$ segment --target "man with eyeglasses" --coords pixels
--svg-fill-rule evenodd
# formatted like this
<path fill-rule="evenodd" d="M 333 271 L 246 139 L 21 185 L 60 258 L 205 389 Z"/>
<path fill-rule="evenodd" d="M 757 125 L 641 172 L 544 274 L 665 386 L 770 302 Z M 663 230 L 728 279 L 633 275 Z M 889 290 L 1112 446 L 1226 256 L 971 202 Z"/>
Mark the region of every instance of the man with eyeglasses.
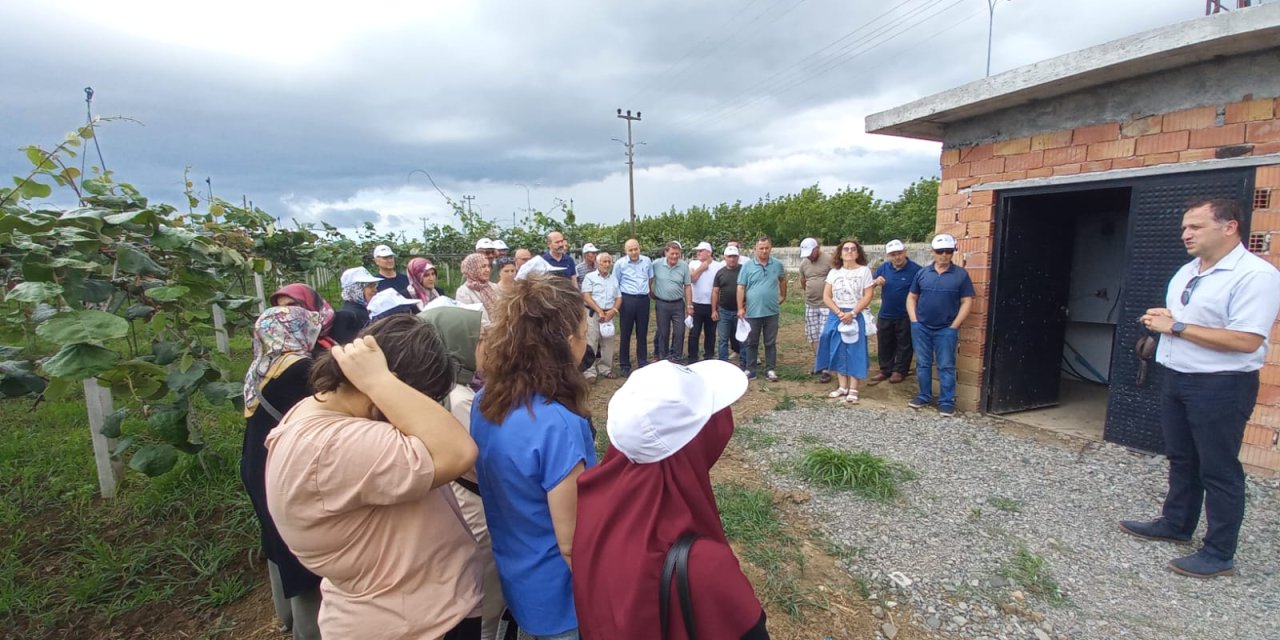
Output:
<path fill-rule="evenodd" d="M 1196 553 L 1171 560 L 1168 568 L 1182 575 L 1204 578 L 1234 575 L 1234 557 L 1245 508 L 1245 475 L 1238 457 L 1247 420 L 1254 410 L 1267 347 L 1266 340 L 1280 311 L 1280 274 L 1274 266 L 1248 251 L 1241 241 L 1242 208 L 1232 199 L 1199 200 L 1185 211 L 1182 222 L 1182 241 L 1193 260 L 1177 271 L 1168 284 L 1165 308 L 1151 308 L 1139 319 L 1147 329 L 1160 335 L 1155 361 L 1166 369 L 1161 392 L 1161 421 L 1169 466 L 1168 489 L 1160 518 L 1150 521 L 1121 521 L 1120 529 L 1139 538 L 1189 544 L 1199 522 L 1202 502 L 1208 523 L 1202 546 Z"/>
<path fill-rule="evenodd" d="M 919 270 L 911 284 L 906 302 L 906 308 L 911 324 L 912 341 L 916 359 L 919 392 L 907 405 L 913 409 L 920 409 L 933 402 L 932 369 L 936 363 L 939 381 L 938 412 L 944 417 L 954 416 L 956 385 L 956 358 L 959 328 L 970 313 L 975 293 L 971 278 L 965 269 L 952 263 L 957 244 L 954 237 L 948 234 L 938 234 L 931 242 L 934 260 L 932 264 Z"/>

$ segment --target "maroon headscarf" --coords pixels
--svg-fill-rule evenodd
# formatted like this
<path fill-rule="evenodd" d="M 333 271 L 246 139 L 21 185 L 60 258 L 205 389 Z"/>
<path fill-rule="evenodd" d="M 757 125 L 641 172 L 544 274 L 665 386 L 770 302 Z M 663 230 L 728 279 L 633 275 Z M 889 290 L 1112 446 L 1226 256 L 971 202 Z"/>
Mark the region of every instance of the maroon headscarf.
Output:
<path fill-rule="evenodd" d="M 611 446 L 600 464 L 582 474 L 578 481 L 578 513 L 573 545 L 573 585 L 580 632 L 585 640 L 651 640 L 661 637 L 658 598 L 660 578 L 667 551 L 687 531 L 699 534 L 690 554 L 689 577 L 699 640 L 738 640 L 758 623 L 763 610 L 726 540 L 708 472 L 722 454 L 734 430 L 731 409 L 726 408 L 713 415 L 698 435 L 673 455 L 656 463 L 635 464 Z M 673 640 L 687 638 L 680 616 L 678 596 L 672 588 L 669 633 Z"/>
<path fill-rule="evenodd" d="M 409 261 L 406 269 L 410 282 L 411 291 L 418 299 L 424 303 L 430 302 L 441 295 L 434 288 L 430 289 L 425 289 L 421 283 L 423 277 L 428 269 L 435 270 L 436 268 L 433 262 L 425 258 L 419 257 L 415 257 Z"/>
<path fill-rule="evenodd" d="M 298 305 L 306 309 L 321 314 L 321 332 L 316 344 L 327 349 L 332 348 L 335 343 L 329 336 L 334 320 L 335 313 L 330 304 L 312 287 L 303 283 L 293 283 L 284 286 L 272 293 L 268 300 L 270 306 L 277 306 L 276 301 L 278 297 L 282 295 L 287 296 L 298 302 Z"/>

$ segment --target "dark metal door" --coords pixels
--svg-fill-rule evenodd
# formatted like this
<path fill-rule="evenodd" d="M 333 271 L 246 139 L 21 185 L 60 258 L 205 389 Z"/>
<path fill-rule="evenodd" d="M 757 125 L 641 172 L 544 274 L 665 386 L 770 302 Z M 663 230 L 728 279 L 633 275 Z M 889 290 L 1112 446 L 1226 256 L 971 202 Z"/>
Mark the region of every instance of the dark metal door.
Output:
<path fill-rule="evenodd" d="M 1000 201 L 998 250 L 993 281 L 997 283 L 992 298 L 985 411 L 1000 414 L 1058 405 L 1061 373 L 1061 356 L 1064 345 L 1074 234 L 1073 218 L 1063 213 L 1049 196 L 1003 196 Z"/>
<path fill-rule="evenodd" d="M 1143 179 L 1133 183 L 1124 285 L 1121 297 L 1111 364 L 1111 380 L 1104 440 L 1150 452 L 1163 452 L 1164 446 L 1160 418 L 1160 389 L 1163 377 L 1161 368 L 1152 365 L 1143 387 L 1136 386 L 1138 362 L 1134 349 L 1135 343 L 1146 332 L 1137 320 L 1149 308 L 1164 307 L 1168 281 L 1179 268 L 1191 260 L 1181 241 L 1181 221 L 1188 202 L 1203 198 L 1232 198 L 1240 202 L 1245 210 L 1241 236 L 1247 237 L 1255 169 L 1245 168 L 1181 174 Z"/>

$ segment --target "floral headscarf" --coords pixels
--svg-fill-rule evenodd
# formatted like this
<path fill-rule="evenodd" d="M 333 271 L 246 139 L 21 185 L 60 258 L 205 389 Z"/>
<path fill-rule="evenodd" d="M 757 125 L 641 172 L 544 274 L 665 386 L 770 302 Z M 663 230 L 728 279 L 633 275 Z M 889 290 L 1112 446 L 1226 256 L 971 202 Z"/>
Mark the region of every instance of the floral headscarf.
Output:
<path fill-rule="evenodd" d="M 489 313 L 493 314 L 493 306 L 496 301 L 496 291 L 489 281 L 483 277 L 483 268 L 489 264 L 487 258 L 479 253 L 472 253 L 462 260 L 461 270 L 465 278 L 465 284 L 469 290 L 475 293 Z"/>
<path fill-rule="evenodd" d="M 254 358 L 246 374 L 243 393 L 245 418 L 252 416 L 260 403 L 262 388 L 286 368 L 281 365 L 309 355 L 321 333 L 322 317 L 319 313 L 297 306 L 267 308 L 256 321 L 254 329 Z"/>
<path fill-rule="evenodd" d="M 439 292 L 433 288 L 428 290 L 422 286 L 421 281 L 427 270 L 435 270 L 435 266 L 431 261 L 421 257 L 411 259 L 407 266 L 407 272 L 410 282 L 411 292 L 420 300 L 425 303 L 429 302 L 440 296 Z"/>
<path fill-rule="evenodd" d="M 321 320 L 320 344 L 326 348 L 331 348 L 334 344 L 327 337 L 334 321 L 334 311 L 329 303 L 312 287 L 303 283 L 293 283 L 280 288 L 269 297 L 269 303 L 274 307 L 279 296 L 286 295 L 298 302 L 298 305 L 305 309 L 320 314 Z"/>

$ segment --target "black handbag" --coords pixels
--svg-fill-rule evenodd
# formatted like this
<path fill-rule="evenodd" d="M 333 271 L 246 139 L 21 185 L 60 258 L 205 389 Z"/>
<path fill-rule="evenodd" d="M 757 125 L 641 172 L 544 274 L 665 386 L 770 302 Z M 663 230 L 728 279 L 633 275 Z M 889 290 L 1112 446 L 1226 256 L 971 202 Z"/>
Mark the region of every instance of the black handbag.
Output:
<path fill-rule="evenodd" d="M 698 537 L 697 533 L 686 533 L 675 542 L 666 555 L 659 592 L 661 631 L 663 640 L 668 639 L 668 619 L 670 607 L 670 585 L 674 574 L 685 630 L 689 640 L 697 640 L 688 574 L 688 563 L 691 547 Z"/>

